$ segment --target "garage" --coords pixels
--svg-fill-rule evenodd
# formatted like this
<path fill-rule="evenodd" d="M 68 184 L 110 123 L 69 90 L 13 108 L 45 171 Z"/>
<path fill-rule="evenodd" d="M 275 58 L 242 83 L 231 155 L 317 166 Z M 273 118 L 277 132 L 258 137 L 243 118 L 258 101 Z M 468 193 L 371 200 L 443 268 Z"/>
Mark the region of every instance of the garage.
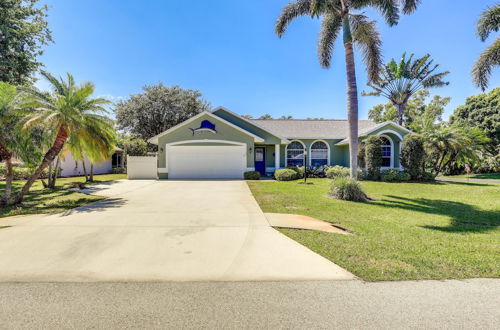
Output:
<path fill-rule="evenodd" d="M 246 166 L 246 148 L 242 145 L 209 145 L 195 146 L 177 145 L 175 146 L 167 146 L 166 150 L 168 177 L 170 179 L 242 179 Z"/>

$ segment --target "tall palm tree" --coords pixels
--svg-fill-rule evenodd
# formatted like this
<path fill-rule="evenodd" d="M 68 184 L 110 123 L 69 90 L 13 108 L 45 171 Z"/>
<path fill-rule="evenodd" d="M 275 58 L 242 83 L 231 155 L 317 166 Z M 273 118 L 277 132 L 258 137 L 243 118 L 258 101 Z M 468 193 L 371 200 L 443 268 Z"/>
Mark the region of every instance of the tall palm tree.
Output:
<path fill-rule="evenodd" d="M 403 117 L 407 103 L 414 94 L 421 90 L 432 88 L 441 87 L 450 83 L 443 81 L 443 77 L 450 73 L 447 71 L 438 73 L 434 73 L 440 64 L 434 64 L 429 54 L 417 59 L 413 60 L 414 54 L 411 54 L 407 60 L 405 52 L 398 63 L 393 59 L 381 69 L 377 78 L 367 83 L 374 91 L 362 94 L 366 96 L 385 96 L 397 109 L 397 121 L 399 125 L 403 125 Z"/>
<path fill-rule="evenodd" d="M 80 85 L 76 85 L 74 78 L 69 72 L 65 81 L 62 77 L 58 79 L 46 72 L 41 73 L 48 81 L 53 89 L 52 92 L 42 92 L 35 88 L 26 89 L 25 92 L 29 97 L 28 101 L 24 102 L 21 106 L 26 112 L 23 122 L 23 129 L 29 129 L 35 126 L 40 126 L 45 127 L 49 130 L 54 132 L 53 143 L 44 156 L 41 162 L 22 188 L 14 200 L 14 203 L 20 203 L 33 184 L 40 176 L 44 169 L 48 167 L 60 153 L 69 137 L 81 133 L 83 127 L 90 122 L 102 121 L 107 111 L 104 106 L 112 102 L 102 98 L 92 98 L 95 88 L 93 84 L 89 82 L 84 83 Z"/>
<path fill-rule="evenodd" d="M 357 178 L 358 126 L 358 97 L 353 47 L 354 43 L 361 49 L 366 67 L 369 80 L 373 80 L 377 78 L 381 62 L 381 44 L 380 35 L 375 26 L 375 21 L 371 21 L 359 11 L 366 8 L 370 7 L 380 12 L 390 26 L 397 24 L 399 17 L 400 6 L 405 14 L 413 12 L 420 0 L 298 0 L 284 7 L 275 25 L 275 32 L 280 38 L 284 34 L 291 21 L 300 16 L 322 17 L 322 25 L 318 45 L 318 54 L 320 63 L 325 69 L 330 67 L 334 44 L 341 32 L 343 40 L 347 78 L 347 93 L 350 151 L 350 169 L 352 178 Z"/>
<path fill-rule="evenodd" d="M 493 67 L 500 65 L 500 36 L 498 36 L 491 46 L 486 49 L 480 56 L 474 65 L 472 70 L 473 82 L 484 91 L 487 87 L 489 78 Z M 483 43 L 493 31 L 498 32 L 500 29 L 500 1 L 493 6 L 489 8 L 482 13 L 477 25 L 477 33 Z"/>

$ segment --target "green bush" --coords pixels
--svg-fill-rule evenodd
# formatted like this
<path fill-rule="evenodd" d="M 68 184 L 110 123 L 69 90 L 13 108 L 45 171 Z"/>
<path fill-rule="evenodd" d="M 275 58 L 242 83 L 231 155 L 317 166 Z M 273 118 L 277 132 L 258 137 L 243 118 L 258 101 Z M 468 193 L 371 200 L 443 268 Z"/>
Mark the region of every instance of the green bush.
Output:
<path fill-rule="evenodd" d="M 341 200 L 361 202 L 367 201 L 368 199 L 367 195 L 364 192 L 360 183 L 354 179 L 349 177 L 339 176 L 332 180 L 330 190 L 331 194 L 336 198 Z"/>
<path fill-rule="evenodd" d="M 365 161 L 367 173 L 367 178 L 371 180 L 379 180 L 380 176 L 380 168 L 382 164 L 382 152 L 381 148 L 382 142 L 379 136 L 370 136 L 366 139 L 365 146 Z"/>
<path fill-rule="evenodd" d="M 122 167 L 114 167 L 116 168 L 112 168 L 112 174 L 122 174 L 126 173 L 126 168 Z"/>
<path fill-rule="evenodd" d="M 435 181 L 436 175 L 434 173 L 428 172 L 423 172 L 421 179 L 423 181 Z"/>
<path fill-rule="evenodd" d="M 248 172 L 244 172 L 244 179 L 247 180 L 259 180 L 260 178 L 260 172 L 256 171 L 246 171 Z"/>
<path fill-rule="evenodd" d="M 410 174 L 412 180 L 420 180 L 422 176 L 424 166 L 425 158 L 424 142 L 421 136 L 417 134 L 409 134 L 404 137 L 402 144 L 400 160 L 402 166 L 406 172 Z"/>
<path fill-rule="evenodd" d="M 13 179 L 16 180 L 25 180 L 29 178 L 34 171 L 35 170 L 24 166 L 14 165 L 13 168 Z M 5 180 L 6 173 L 6 169 L 4 164 L 0 164 L 0 180 Z M 48 169 L 45 169 L 40 177 L 41 178 L 47 178 Z"/>
<path fill-rule="evenodd" d="M 290 168 L 286 168 L 288 169 L 280 169 L 275 171 L 274 175 L 276 180 L 281 181 L 287 181 L 296 180 L 300 178 L 300 174 L 298 174 L 298 172 Z"/>
<path fill-rule="evenodd" d="M 350 169 L 346 167 L 341 167 L 343 166 L 335 165 L 337 166 L 330 167 L 326 172 L 326 177 L 332 179 L 333 179 L 340 176 L 341 177 L 346 177 L 350 176 Z"/>
<path fill-rule="evenodd" d="M 412 178 L 410 174 L 406 172 L 400 171 L 397 169 L 388 169 L 381 172 L 381 181 L 392 182 L 408 181 Z"/>

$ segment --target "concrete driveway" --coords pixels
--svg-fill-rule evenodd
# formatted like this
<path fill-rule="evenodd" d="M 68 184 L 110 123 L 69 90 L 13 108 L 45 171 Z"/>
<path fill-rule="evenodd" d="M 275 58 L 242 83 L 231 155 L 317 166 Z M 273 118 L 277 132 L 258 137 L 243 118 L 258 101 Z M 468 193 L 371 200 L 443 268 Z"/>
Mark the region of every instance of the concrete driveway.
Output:
<path fill-rule="evenodd" d="M 0 226 L 12 225 L 0 230 L 0 281 L 127 281 L 286 280 L 354 279 L 353 275 L 322 257 L 271 228 L 244 181 L 132 181 L 122 180 L 94 187 L 95 193 L 109 197 L 104 200 L 63 214 L 13 219 L 0 219 Z"/>

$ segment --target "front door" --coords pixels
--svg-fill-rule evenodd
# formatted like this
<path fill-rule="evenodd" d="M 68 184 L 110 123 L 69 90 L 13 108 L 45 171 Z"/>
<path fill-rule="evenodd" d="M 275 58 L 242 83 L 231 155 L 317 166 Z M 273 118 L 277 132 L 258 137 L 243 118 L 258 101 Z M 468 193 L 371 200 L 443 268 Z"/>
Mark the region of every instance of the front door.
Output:
<path fill-rule="evenodd" d="M 255 161 L 255 171 L 258 171 L 263 177 L 266 173 L 265 156 L 265 148 L 263 147 L 255 147 L 255 153 L 254 151 Z"/>

